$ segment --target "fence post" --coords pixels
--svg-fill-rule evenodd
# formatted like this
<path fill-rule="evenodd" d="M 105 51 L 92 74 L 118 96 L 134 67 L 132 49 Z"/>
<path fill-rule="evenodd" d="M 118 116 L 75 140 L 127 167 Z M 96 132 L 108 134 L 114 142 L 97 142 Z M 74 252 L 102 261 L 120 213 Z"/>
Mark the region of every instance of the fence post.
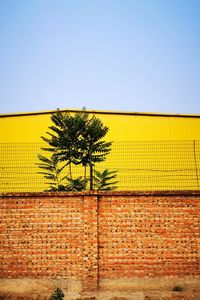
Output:
<path fill-rule="evenodd" d="M 89 291 L 94 291 L 98 289 L 98 280 L 99 282 L 98 273 L 98 194 L 99 193 L 95 192 L 88 193 L 84 195 L 84 231 L 83 244 L 84 242 L 83 249 L 83 279 L 82 277 L 83 288 L 82 286 L 84 292 Z"/>

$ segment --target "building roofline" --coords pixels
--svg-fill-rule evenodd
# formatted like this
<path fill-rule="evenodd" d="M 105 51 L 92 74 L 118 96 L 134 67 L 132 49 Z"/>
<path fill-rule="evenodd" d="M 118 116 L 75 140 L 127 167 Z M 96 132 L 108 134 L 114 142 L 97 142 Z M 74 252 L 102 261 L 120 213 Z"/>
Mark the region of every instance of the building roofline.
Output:
<path fill-rule="evenodd" d="M 145 112 L 131 112 L 123 111 L 95 110 L 84 110 L 88 113 L 94 114 L 113 115 L 120 115 L 139 116 L 146 116 L 165 117 L 171 117 L 190 118 L 200 118 L 200 114 L 185 114 L 165 113 Z M 0 118 L 12 117 L 31 116 L 38 115 L 42 115 L 51 114 L 57 112 L 57 110 L 51 110 L 47 111 L 30 112 L 14 113 L 0 114 Z M 63 112 L 74 113 L 81 112 L 79 113 L 83 112 L 83 110 L 77 109 L 61 109 L 58 111 Z"/>

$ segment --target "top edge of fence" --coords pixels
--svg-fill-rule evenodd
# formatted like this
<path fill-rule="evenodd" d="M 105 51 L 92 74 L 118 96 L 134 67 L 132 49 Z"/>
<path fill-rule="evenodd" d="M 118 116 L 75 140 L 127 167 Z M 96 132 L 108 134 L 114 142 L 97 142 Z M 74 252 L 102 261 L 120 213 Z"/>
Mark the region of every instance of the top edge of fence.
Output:
<path fill-rule="evenodd" d="M 52 197 L 50 198 L 59 197 L 63 197 L 84 196 L 96 196 L 94 197 L 103 196 L 200 196 L 200 191 L 194 190 L 172 190 L 150 191 L 104 191 L 86 190 L 88 191 L 78 192 L 12 192 L 0 193 L 0 197 L 5 198 L 9 198 L 22 197 L 26 198 L 33 197 Z"/>
<path fill-rule="evenodd" d="M 177 140 L 171 139 L 173 140 L 166 140 L 162 139 L 164 140 L 122 140 L 112 141 L 113 144 L 120 143 L 189 143 L 200 142 L 200 139 L 192 140 Z M 30 141 L 20 141 L 12 142 L 14 141 L 7 142 L 9 141 L 3 142 L 5 141 L 0 141 L 0 144 L 20 144 L 27 145 L 25 144 L 40 145 L 44 145 L 44 142 L 40 141 L 34 141 L 36 142 Z"/>

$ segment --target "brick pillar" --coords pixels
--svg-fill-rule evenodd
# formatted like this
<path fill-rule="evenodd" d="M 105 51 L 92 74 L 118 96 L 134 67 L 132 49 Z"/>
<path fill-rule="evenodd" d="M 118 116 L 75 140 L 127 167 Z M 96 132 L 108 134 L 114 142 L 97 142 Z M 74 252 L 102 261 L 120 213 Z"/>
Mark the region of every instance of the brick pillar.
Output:
<path fill-rule="evenodd" d="M 84 238 L 83 261 L 83 291 L 94 291 L 98 289 L 98 207 L 97 192 L 91 192 L 91 194 L 84 195 Z"/>

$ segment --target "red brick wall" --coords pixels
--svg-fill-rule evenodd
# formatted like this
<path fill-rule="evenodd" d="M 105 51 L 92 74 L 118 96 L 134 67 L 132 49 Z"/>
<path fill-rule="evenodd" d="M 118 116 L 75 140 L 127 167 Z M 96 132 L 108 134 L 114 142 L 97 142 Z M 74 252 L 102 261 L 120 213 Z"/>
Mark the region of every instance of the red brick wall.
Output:
<path fill-rule="evenodd" d="M 99 205 L 99 268 L 100 278 L 119 278 L 169 276 L 196 276 L 200 274 L 200 196 L 194 195 L 187 193 L 180 195 L 167 193 L 160 195 L 156 193 L 154 195 L 148 194 L 134 195 L 107 195 L 100 198 Z"/>
<path fill-rule="evenodd" d="M 155 277 L 170 276 L 200 276 L 199 262 L 200 244 L 200 193 L 196 192 L 161 192 L 157 193 L 113 192 L 108 193 L 86 192 L 84 193 L 54 193 L 5 194 L 0 195 L 0 278 L 65 278 L 82 280 L 83 290 L 94 290 L 98 288 L 98 281 L 102 279 Z"/>
<path fill-rule="evenodd" d="M 80 196 L 58 197 L 44 196 L 39 194 L 35 197 L 27 195 L 16 197 L 8 197 L 0 199 L 0 214 L 1 218 L 0 231 L 0 252 L 1 256 L 0 273 L 0 278 L 40 277 L 44 276 L 55 278 L 60 276 L 64 278 L 71 277 L 81 278 L 82 274 L 83 250 L 83 198 Z"/>

